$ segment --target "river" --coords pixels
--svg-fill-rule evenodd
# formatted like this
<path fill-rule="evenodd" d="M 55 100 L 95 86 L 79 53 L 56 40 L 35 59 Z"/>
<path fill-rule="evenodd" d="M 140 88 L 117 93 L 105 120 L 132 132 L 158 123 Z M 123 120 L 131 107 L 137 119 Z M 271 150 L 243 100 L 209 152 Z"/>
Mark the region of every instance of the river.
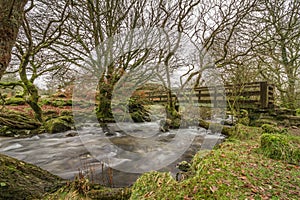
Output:
<path fill-rule="evenodd" d="M 159 132 L 157 128 L 158 123 L 154 122 L 140 123 L 135 127 L 128 127 L 124 124 L 108 124 L 110 134 L 105 133 L 97 124 L 87 124 L 79 130 L 53 134 L 42 134 L 34 136 L 30 138 L 0 138 L 0 152 L 13 157 L 36 165 L 44 169 L 65 179 L 73 179 L 80 171 L 90 178 L 90 180 L 107 186 L 120 187 L 130 186 L 138 177 L 143 172 L 151 170 L 169 171 L 174 175 L 178 172 L 176 168 L 176 164 L 183 160 L 189 161 L 197 151 L 205 149 L 210 149 L 217 143 L 221 141 L 224 137 L 219 134 L 213 134 L 209 131 L 198 127 L 182 128 L 178 130 L 171 130 L 165 133 Z"/>

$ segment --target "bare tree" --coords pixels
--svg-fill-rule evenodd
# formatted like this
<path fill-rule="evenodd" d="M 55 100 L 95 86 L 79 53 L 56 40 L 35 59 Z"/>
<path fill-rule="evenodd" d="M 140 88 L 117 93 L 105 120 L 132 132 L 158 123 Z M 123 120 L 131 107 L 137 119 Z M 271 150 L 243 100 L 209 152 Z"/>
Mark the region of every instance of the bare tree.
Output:
<path fill-rule="evenodd" d="M 168 42 L 155 40 L 156 34 L 163 35 L 167 33 L 155 33 L 150 31 L 154 27 L 169 31 L 167 30 L 176 31 L 182 34 L 192 27 L 192 23 L 188 22 L 193 14 L 193 11 L 200 1 L 188 1 L 184 0 L 176 1 L 160 1 L 156 0 L 148 1 L 144 0 L 140 1 L 134 0 L 98 1 L 77 1 L 73 8 L 72 20 L 69 21 L 70 25 L 66 30 L 69 38 L 72 38 L 72 46 L 65 48 L 65 52 L 62 54 L 74 59 L 73 64 L 83 67 L 82 62 L 92 54 L 92 49 L 96 49 L 96 57 L 102 61 L 101 66 L 103 71 L 99 77 L 99 99 L 98 114 L 99 118 L 108 118 L 112 116 L 110 107 L 113 89 L 117 82 L 127 73 L 141 69 L 143 72 L 143 66 L 147 63 L 151 62 L 162 63 L 167 66 L 165 75 L 170 73 L 168 69 L 175 66 L 169 61 L 174 60 L 172 51 L 176 51 L 176 43 L 181 40 L 180 37 Z M 136 34 L 138 29 L 147 31 L 140 35 L 145 37 L 143 42 L 139 44 L 133 43 L 138 40 L 142 41 L 142 39 L 132 39 L 137 38 Z M 145 40 L 150 43 L 155 41 L 150 48 L 145 47 Z M 122 42 L 115 37 L 121 37 L 126 35 Z M 112 54 L 118 54 L 115 52 L 124 52 L 113 58 Z M 168 35 L 163 38 L 168 40 Z M 136 44 L 136 49 L 131 46 Z M 170 88 L 170 82 L 166 85 Z M 66 40 L 65 43 L 60 45 L 65 46 Z"/>
<path fill-rule="evenodd" d="M 261 10 L 260 15 L 257 16 L 256 20 L 259 25 L 251 31 L 258 31 L 262 33 L 254 40 L 257 44 L 256 48 L 253 49 L 257 56 L 257 63 L 261 76 L 265 79 L 275 84 L 276 87 L 280 94 L 280 98 L 283 104 L 284 105 L 290 108 L 295 108 L 296 90 L 296 83 L 299 79 L 300 67 L 300 10 L 300 2 L 297 0 L 283 1 L 285 0 L 274 1 L 266 0 L 261 2 Z"/>
<path fill-rule="evenodd" d="M 18 85 L 24 88 L 24 92 L 23 96 L 35 113 L 36 119 L 43 123 L 42 110 L 38 103 L 39 98 L 38 89 L 35 84 L 37 78 L 55 71 L 57 71 L 66 66 L 61 58 L 48 48 L 61 37 L 62 29 L 62 25 L 68 16 L 67 14 L 68 2 L 62 2 L 50 5 L 48 2 L 36 1 L 31 0 L 30 4 L 24 15 L 20 30 L 20 34 L 16 42 L 16 47 L 13 53 L 14 56 L 12 64 L 12 69 L 11 73 L 17 72 L 21 80 L 17 82 L 12 82 L 0 83 L 3 86 L 9 86 Z"/>

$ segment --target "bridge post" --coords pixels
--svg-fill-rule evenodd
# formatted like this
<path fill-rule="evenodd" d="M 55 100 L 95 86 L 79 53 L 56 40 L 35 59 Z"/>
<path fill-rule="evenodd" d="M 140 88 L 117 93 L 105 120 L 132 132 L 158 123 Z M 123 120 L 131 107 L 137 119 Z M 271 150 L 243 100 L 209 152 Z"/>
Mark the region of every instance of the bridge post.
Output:
<path fill-rule="evenodd" d="M 218 87 L 214 86 L 214 100 L 213 107 L 216 108 L 217 108 L 218 105 L 217 100 L 217 91 L 218 93 L 217 88 Z"/>
<path fill-rule="evenodd" d="M 260 108 L 268 108 L 268 102 L 269 104 L 268 99 L 269 99 L 268 94 L 268 84 L 265 80 L 265 82 L 260 82 Z"/>

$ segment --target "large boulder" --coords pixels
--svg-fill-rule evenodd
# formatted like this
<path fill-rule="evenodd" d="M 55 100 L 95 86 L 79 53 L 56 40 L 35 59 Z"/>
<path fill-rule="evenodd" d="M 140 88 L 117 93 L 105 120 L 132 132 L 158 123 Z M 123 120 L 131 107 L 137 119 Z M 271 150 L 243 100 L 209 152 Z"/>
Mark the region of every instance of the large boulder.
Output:
<path fill-rule="evenodd" d="M 28 115 L 25 114 L 20 112 L 16 112 L 4 110 L 0 113 L 0 136 L 19 137 L 28 137 L 28 136 L 40 133 L 40 131 L 41 123 L 37 121 Z"/>
<path fill-rule="evenodd" d="M 13 158 L 0 154 L 0 199 L 12 199 L 16 200 L 33 199 L 41 199 L 45 192 L 50 192 L 54 191 L 61 186 L 61 179 L 40 168 L 22 161 L 17 160 Z"/>
<path fill-rule="evenodd" d="M 61 117 L 50 119 L 44 123 L 46 124 L 44 125 L 47 132 L 52 133 L 64 132 L 72 129 L 73 127 L 73 120 L 72 116 L 61 116 Z"/>

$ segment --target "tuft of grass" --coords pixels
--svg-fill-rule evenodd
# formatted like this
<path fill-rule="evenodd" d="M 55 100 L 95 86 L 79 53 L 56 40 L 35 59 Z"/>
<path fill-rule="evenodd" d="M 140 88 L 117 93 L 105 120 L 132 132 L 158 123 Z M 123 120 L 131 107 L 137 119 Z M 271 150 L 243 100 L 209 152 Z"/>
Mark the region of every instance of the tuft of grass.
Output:
<path fill-rule="evenodd" d="M 154 172 L 149 172 L 144 174 L 137 180 L 132 188 L 132 194 L 130 198 L 132 200 L 136 200 L 151 199 L 155 200 L 158 199 L 162 199 L 166 198 L 167 193 L 169 199 L 177 199 L 176 194 L 172 192 L 175 191 L 177 187 L 177 183 L 173 178 L 170 173 L 164 172 L 160 172 L 152 171 Z"/>
<path fill-rule="evenodd" d="M 87 194 L 90 189 L 90 187 L 89 180 L 85 178 L 83 174 L 80 171 L 79 173 L 72 182 L 67 182 L 66 186 L 63 187 L 56 191 L 55 193 L 51 194 L 48 195 L 43 198 L 46 200 L 55 200 L 71 199 L 74 200 L 88 200 L 90 199 Z"/>

